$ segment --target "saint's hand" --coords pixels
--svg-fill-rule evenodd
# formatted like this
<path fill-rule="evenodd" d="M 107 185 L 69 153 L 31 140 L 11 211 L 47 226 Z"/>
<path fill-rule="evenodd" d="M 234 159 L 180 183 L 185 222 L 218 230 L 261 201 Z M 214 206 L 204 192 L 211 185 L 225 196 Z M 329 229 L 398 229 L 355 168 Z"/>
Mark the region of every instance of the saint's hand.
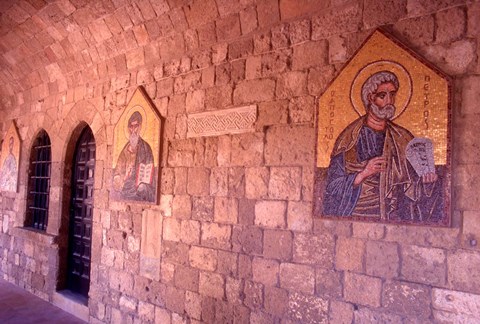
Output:
<path fill-rule="evenodd" d="M 438 175 L 436 173 L 432 172 L 428 173 L 427 173 L 422 176 L 422 182 L 425 183 L 433 183 L 438 180 Z"/>
<path fill-rule="evenodd" d="M 385 171 L 386 167 L 386 159 L 383 157 L 375 157 L 368 161 L 365 167 L 362 171 L 358 173 L 354 181 L 354 185 L 359 185 L 361 183 L 367 178 L 372 175 Z"/>

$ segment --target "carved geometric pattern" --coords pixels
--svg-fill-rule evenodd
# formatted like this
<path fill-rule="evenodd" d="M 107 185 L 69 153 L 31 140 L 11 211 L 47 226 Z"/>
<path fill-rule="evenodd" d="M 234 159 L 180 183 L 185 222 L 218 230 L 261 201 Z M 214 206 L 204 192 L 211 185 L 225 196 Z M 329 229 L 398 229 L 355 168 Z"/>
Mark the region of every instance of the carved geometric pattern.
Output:
<path fill-rule="evenodd" d="M 216 135 L 241 133 L 254 131 L 254 126 L 257 116 L 257 112 L 256 105 L 250 105 L 231 109 L 227 109 L 219 111 L 206 112 L 188 115 L 187 124 L 187 137 L 213 136 Z"/>

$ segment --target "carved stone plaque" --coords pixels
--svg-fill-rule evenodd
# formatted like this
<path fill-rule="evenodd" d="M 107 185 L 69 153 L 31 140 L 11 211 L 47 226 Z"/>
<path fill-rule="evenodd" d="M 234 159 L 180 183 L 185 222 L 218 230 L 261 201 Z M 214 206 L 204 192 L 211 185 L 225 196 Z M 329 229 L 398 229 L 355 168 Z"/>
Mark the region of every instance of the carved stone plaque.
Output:
<path fill-rule="evenodd" d="M 198 113 L 189 115 L 187 122 L 187 137 L 215 136 L 217 135 L 242 133 L 254 131 L 254 124 L 257 118 L 257 110 L 256 105 L 249 105 L 251 106 L 246 106 L 216 111 Z"/>

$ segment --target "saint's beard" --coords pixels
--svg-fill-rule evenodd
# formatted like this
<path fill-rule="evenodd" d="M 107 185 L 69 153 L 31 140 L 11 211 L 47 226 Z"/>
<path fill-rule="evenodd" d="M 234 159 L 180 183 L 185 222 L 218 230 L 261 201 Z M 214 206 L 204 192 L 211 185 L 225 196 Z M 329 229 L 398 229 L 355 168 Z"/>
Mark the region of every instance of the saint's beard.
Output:
<path fill-rule="evenodd" d="M 134 149 L 136 148 L 139 140 L 139 134 L 133 133 L 131 133 L 130 136 L 129 140 L 130 146 Z"/>
<path fill-rule="evenodd" d="M 374 103 L 370 103 L 370 109 L 373 114 L 378 118 L 384 120 L 390 120 L 394 117 L 396 109 L 394 105 L 390 104 L 387 105 L 382 108 L 380 108 L 376 105 Z"/>

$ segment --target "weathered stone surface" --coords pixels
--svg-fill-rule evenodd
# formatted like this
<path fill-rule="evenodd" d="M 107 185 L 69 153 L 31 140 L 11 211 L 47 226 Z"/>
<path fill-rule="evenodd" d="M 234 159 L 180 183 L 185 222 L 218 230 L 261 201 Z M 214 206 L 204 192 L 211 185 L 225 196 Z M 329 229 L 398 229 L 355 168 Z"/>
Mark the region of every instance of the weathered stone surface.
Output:
<path fill-rule="evenodd" d="M 313 294 L 315 286 L 315 276 L 313 267 L 303 265 L 299 265 L 291 263 L 281 263 L 280 266 L 280 286 L 288 290 L 292 291 L 302 292 L 308 294 Z"/>
<path fill-rule="evenodd" d="M 199 281 L 199 292 L 204 295 L 216 298 L 221 299 L 225 296 L 224 288 L 224 279 L 221 275 L 213 273 L 207 272 L 200 272 Z"/>
<path fill-rule="evenodd" d="M 285 202 L 279 201 L 258 201 L 255 206 L 255 224 L 261 226 L 269 228 L 285 228 L 285 220 L 286 206 Z"/>
<path fill-rule="evenodd" d="M 310 96 L 302 96 L 304 97 L 291 98 L 289 105 L 289 117 L 293 123 L 301 123 L 312 122 L 315 114 L 316 105 L 315 98 Z"/>
<path fill-rule="evenodd" d="M 310 232 L 313 226 L 312 215 L 312 207 L 310 203 L 296 202 L 291 201 L 288 203 L 287 218 L 287 225 L 288 229 L 293 231 L 300 232 Z"/>
<path fill-rule="evenodd" d="M 279 101 L 264 102 L 259 104 L 258 109 L 258 118 L 256 124 L 256 130 L 262 130 L 266 126 L 274 125 L 279 124 L 286 124 L 288 117 L 288 100 L 277 100 Z"/>
<path fill-rule="evenodd" d="M 366 274 L 379 277 L 390 278 L 398 277 L 400 267 L 399 246 L 395 243 L 376 241 L 370 241 L 366 243 Z"/>
<path fill-rule="evenodd" d="M 262 167 L 258 167 L 254 168 L 245 168 L 245 194 L 246 198 L 253 199 L 257 199 L 266 198 L 268 193 L 269 173 L 270 175 L 268 168 Z"/>
<path fill-rule="evenodd" d="M 349 272 L 345 272 L 345 276 L 344 297 L 346 301 L 362 305 L 376 307 L 380 307 L 381 300 L 381 296 L 382 284 L 381 279 L 377 278 L 353 273 Z"/>
<path fill-rule="evenodd" d="M 328 234 L 323 235 L 301 234 L 295 234 L 293 242 L 293 261 L 298 263 L 318 265 L 324 268 L 333 268 L 333 264 L 335 245 L 335 240 L 333 236 Z"/>
<path fill-rule="evenodd" d="M 261 254 L 263 250 L 263 235 L 262 230 L 257 227 L 244 226 L 246 227 L 235 226 L 233 229 L 232 238 L 233 246 L 233 250 L 249 254 Z"/>
<path fill-rule="evenodd" d="M 288 309 L 287 314 L 293 319 L 302 323 L 328 323 L 328 301 L 324 299 L 318 297 L 312 296 L 306 296 L 298 293 L 294 293 L 289 295 Z"/>
<path fill-rule="evenodd" d="M 203 245 L 210 247 L 224 249 L 230 249 L 231 245 L 231 228 L 230 226 L 213 223 L 202 223 L 201 241 Z"/>
<path fill-rule="evenodd" d="M 259 166 L 262 164 L 263 160 L 264 142 L 263 144 L 264 135 L 260 133 L 248 133 L 246 134 L 240 134 L 233 137 L 231 144 L 232 148 L 231 153 L 231 165 L 234 166 L 250 167 L 251 166 Z M 255 109 L 255 118 L 256 116 L 256 107 Z"/>
<path fill-rule="evenodd" d="M 281 168 L 275 167 L 270 168 L 270 174 L 268 190 L 269 196 L 271 199 L 290 200 L 300 200 L 301 190 L 301 168 L 287 168 L 285 167 Z"/>
<path fill-rule="evenodd" d="M 338 301 L 332 301 L 330 305 L 330 310 L 329 319 L 330 323 L 347 324 L 352 323 L 354 318 L 353 305 L 346 303 Z"/>
<path fill-rule="evenodd" d="M 353 236 L 356 237 L 365 239 L 378 240 L 383 239 L 385 235 L 385 225 L 381 224 L 369 223 L 360 223 L 357 222 L 353 223 Z"/>
<path fill-rule="evenodd" d="M 336 247 L 335 260 L 335 268 L 339 270 L 345 270 L 363 272 L 363 262 L 365 251 L 365 241 L 361 239 L 340 237 L 337 241 Z"/>
<path fill-rule="evenodd" d="M 404 17 L 407 13 L 407 0 L 396 1 L 390 4 L 384 3 L 379 4 L 373 0 L 367 0 L 364 5 L 364 13 L 363 20 L 366 27 L 370 28 L 393 22 L 399 20 Z"/>
<path fill-rule="evenodd" d="M 255 103 L 265 101 L 269 101 L 274 99 L 275 84 L 275 80 L 265 79 L 257 79 L 251 80 L 244 81 L 238 84 L 234 90 L 233 99 L 234 104 L 236 105 L 248 103 Z"/>
<path fill-rule="evenodd" d="M 477 76 L 469 76 L 462 80 L 462 113 L 468 116 L 468 115 L 478 113 L 478 105 L 475 104 L 476 100 L 475 100 L 480 94 L 480 85 L 479 87 L 480 78 Z M 470 143 L 472 137 L 470 136 L 470 132 L 466 134 L 461 134 L 462 142 L 467 142 L 467 145 L 473 149 L 476 147 L 472 145 Z M 466 128 L 470 131 L 477 126 L 476 119 L 472 119 L 470 124 L 471 126 Z M 463 152 L 459 152 L 459 156 L 463 156 Z M 472 163 L 475 161 L 469 160 L 467 161 Z M 459 132 L 463 129 L 459 127 Z M 463 158 L 462 161 L 467 162 Z"/>
<path fill-rule="evenodd" d="M 354 2 L 343 7 L 340 10 L 337 8 L 321 14 L 312 19 L 312 39 L 316 40 L 325 39 L 334 35 L 338 35 L 341 33 L 353 32 L 358 31 L 362 23 L 361 6 Z"/>
<path fill-rule="evenodd" d="M 460 322 L 470 322 L 471 320 L 478 321 L 480 318 L 480 295 L 467 293 L 456 291 L 434 288 L 432 291 L 432 300 L 433 308 L 438 311 L 447 312 L 455 316 L 459 321 Z"/>
<path fill-rule="evenodd" d="M 267 130 L 265 150 L 265 165 L 273 166 L 313 165 L 314 161 L 314 150 L 315 136 L 314 129 L 306 126 L 286 127 L 279 126 L 281 127 L 272 127 Z M 286 147 L 290 148 L 287 150 L 283 149 Z"/>
<path fill-rule="evenodd" d="M 217 259 L 218 251 L 213 249 L 194 246 L 191 246 L 189 253 L 189 262 L 192 267 L 202 270 L 213 271 L 217 268 Z"/>
<path fill-rule="evenodd" d="M 251 281 L 247 281 L 245 282 L 244 291 L 245 298 L 244 300 L 244 304 L 251 309 L 259 309 L 263 304 L 263 285 Z"/>
<path fill-rule="evenodd" d="M 237 199 L 233 198 L 216 197 L 215 200 L 214 221 L 220 223 L 233 224 L 237 224 L 238 214 L 238 203 Z"/>
<path fill-rule="evenodd" d="M 307 73 L 298 71 L 282 73 L 277 80 L 276 95 L 277 98 L 283 99 L 305 95 L 307 91 Z"/>
<path fill-rule="evenodd" d="M 235 253 L 220 250 L 219 252 L 218 250 L 218 256 L 217 271 L 218 273 L 230 276 L 236 276 L 238 271 L 237 260 L 237 254 Z"/>
<path fill-rule="evenodd" d="M 317 268 L 315 271 L 315 292 L 320 295 L 332 298 L 338 298 L 342 297 L 343 290 L 343 286 L 341 273 L 330 269 Z"/>
<path fill-rule="evenodd" d="M 434 36 L 434 30 L 435 24 L 434 17 L 430 16 L 424 16 L 422 17 L 417 17 L 409 19 L 401 20 L 394 25 L 394 29 L 402 35 L 406 37 L 416 45 L 420 46 L 424 46 L 433 42 Z"/>
<path fill-rule="evenodd" d="M 275 260 L 259 258 L 255 257 L 252 262 L 253 281 L 261 283 L 266 286 L 276 286 L 278 282 L 279 270 L 279 262 Z"/>
<path fill-rule="evenodd" d="M 368 324 L 371 323 L 381 323 L 402 324 L 403 322 L 402 317 L 398 315 L 394 314 L 387 314 L 383 312 L 374 310 L 367 308 L 360 308 L 354 312 L 354 323 Z"/>
<path fill-rule="evenodd" d="M 266 311 L 270 314 L 282 317 L 286 313 L 287 309 L 288 301 L 288 293 L 286 290 L 274 287 L 266 286 L 265 289 L 265 297 L 264 306 Z"/>
<path fill-rule="evenodd" d="M 297 45 L 293 48 L 292 65 L 292 69 L 296 71 L 304 70 L 311 67 L 327 65 L 328 59 L 328 46 L 327 42 L 323 41 L 318 41 L 314 42 L 310 42 Z"/>
<path fill-rule="evenodd" d="M 462 250 L 457 250 L 447 255 L 448 273 L 448 284 L 450 288 L 476 293 L 480 293 L 480 274 L 477 270 L 480 266 L 480 253 Z"/>
<path fill-rule="evenodd" d="M 409 246 L 403 246 L 401 252 L 402 256 L 401 275 L 408 280 L 418 282 L 427 283 L 438 286 L 443 286 L 446 282 L 447 260 L 445 250 L 434 248 L 427 248 L 416 246 Z"/>
<path fill-rule="evenodd" d="M 387 281 L 383 286 L 382 304 L 384 308 L 393 313 L 418 317 L 427 319 L 431 313 L 431 292 L 429 287 L 422 285 L 396 281 Z"/>
<path fill-rule="evenodd" d="M 265 230 L 264 233 L 263 255 L 267 258 L 277 259 L 283 261 L 287 261 L 291 260 L 292 256 L 292 237 L 291 233 L 287 231 L 275 230 Z"/>
<path fill-rule="evenodd" d="M 457 243 L 459 230 L 454 228 L 437 228 L 413 226 L 388 226 L 385 238 L 386 241 L 394 241 L 402 244 L 423 246 L 428 247 L 453 248 Z"/>

